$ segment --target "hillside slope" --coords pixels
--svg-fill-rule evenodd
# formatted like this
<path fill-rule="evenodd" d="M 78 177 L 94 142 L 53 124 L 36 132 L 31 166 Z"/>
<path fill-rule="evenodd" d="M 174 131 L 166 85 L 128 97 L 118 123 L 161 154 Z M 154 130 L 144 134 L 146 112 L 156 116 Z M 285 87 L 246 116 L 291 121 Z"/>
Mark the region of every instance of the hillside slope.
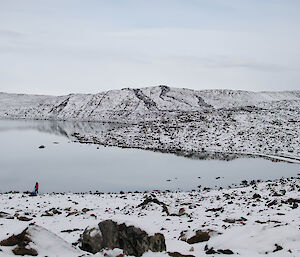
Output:
<path fill-rule="evenodd" d="M 0 93 L 0 117 L 42 119 L 93 121 L 128 122 L 133 122 L 149 120 L 154 120 L 169 113 L 203 111 L 210 111 L 225 108 L 235 108 L 249 106 L 260 108 L 274 108 L 278 107 L 282 108 L 299 107 L 300 97 L 300 91 L 278 92 L 256 92 L 225 90 L 205 90 L 199 91 L 184 89 L 170 88 L 166 86 L 158 86 L 139 89 L 132 89 L 128 88 L 120 90 L 113 90 L 96 94 L 73 94 L 62 96 L 47 96 L 16 94 L 10 94 Z"/>

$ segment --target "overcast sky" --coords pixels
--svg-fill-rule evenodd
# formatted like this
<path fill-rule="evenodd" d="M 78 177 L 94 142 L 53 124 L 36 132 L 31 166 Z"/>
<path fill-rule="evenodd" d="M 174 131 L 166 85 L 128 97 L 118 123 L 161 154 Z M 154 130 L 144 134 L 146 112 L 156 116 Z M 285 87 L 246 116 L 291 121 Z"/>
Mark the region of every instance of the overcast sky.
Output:
<path fill-rule="evenodd" d="M 46 94 L 93 93 L 111 89 L 120 89 L 126 87 L 144 87 L 164 84 L 173 87 L 182 87 L 196 89 L 208 89 L 221 88 L 259 91 L 266 90 L 300 90 L 300 0 L 38 0 L 0 0 L 0 91 L 7 92 Z"/>

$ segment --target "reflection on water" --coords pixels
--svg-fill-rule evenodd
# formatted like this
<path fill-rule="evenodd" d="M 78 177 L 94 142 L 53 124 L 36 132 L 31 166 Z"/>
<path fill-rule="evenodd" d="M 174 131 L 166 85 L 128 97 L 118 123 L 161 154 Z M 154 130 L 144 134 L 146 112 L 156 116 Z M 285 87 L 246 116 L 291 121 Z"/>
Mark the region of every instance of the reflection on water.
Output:
<path fill-rule="evenodd" d="M 71 135 L 76 132 L 87 133 L 107 132 L 116 126 L 125 126 L 118 124 L 83 122 L 41 121 L 22 121 L 0 120 L 0 177 L 0 192 L 15 190 L 21 191 L 32 190 L 36 181 L 40 182 L 41 192 L 84 192 L 97 190 L 101 192 L 136 191 L 141 191 L 159 189 L 181 190 L 196 189 L 200 186 L 205 187 L 212 187 L 227 186 L 244 180 L 261 179 L 269 179 L 294 176 L 299 172 L 300 166 L 296 164 L 276 163 L 261 159 L 237 159 L 229 162 L 213 160 L 203 161 L 189 159 L 168 154 L 132 149 L 125 149 L 69 142 L 73 139 Z M 39 145 L 45 145 L 46 149 L 39 149 Z"/>
<path fill-rule="evenodd" d="M 64 136 L 70 138 L 73 133 L 87 134 L 92 133 L 102 132 L 106 133 L 115 128 L 127 125 L 123 124 L 114 123 L 92 122 L 83 122 L 61 121 L 35 120 L 0 120 L 0 132 L 3 132 L 11 130 L 25 131 L 28 130 L 37 130 L 37 131 L 50 133 L 55 135 Z"/>

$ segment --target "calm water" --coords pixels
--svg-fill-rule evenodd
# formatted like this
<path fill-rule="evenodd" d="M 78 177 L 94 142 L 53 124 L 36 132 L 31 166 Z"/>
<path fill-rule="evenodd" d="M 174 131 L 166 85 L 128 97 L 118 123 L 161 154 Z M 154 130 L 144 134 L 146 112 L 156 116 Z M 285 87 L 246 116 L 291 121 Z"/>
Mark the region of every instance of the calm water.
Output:
<path fill-rule="evenodd" d="M 161 189 L 179 190 L 196 189 L 198 185 L 210 187 L 228 186 L 234 183 L 239 183 L 243 180 L 266 179 L 295 176 L 300 172 L 300 164 L 276 163 L 262 159 L 239 159 L 227 162 L 214 160 L 206 161 L 189 159 L 173 155 L 134 149 L 125 149 L 84 144 L 70 142 L 68 135 L 80 128 L 86 128 L 87 124 L 81 123 L 44 121 L 0 120 L 0 192 L 15 190 L 20 191 L 32 190 L 36 181 L 40 183 L 40 192 L 85 192 L 97 190 L 101 192 L 138 191 Z M 98 129 L 108 129 L 109 125 L 98 125 Z M 46 149 L 39 149 L 39 145 L 45 145 Z"/>

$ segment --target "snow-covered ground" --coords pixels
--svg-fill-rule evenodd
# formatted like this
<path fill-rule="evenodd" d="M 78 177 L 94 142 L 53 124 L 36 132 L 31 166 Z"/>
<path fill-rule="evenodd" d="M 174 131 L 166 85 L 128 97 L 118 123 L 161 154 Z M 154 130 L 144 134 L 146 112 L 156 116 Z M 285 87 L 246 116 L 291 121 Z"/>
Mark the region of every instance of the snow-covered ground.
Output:
<path fill-rule="evenodd" d="M 0 93 L 0 118 L 27 119 L 41 119 L 107 122 L 114 123 L 122 123 L 122 126 L 107 126 L 106 129 L 95 124 L 70 127 L 70 137 L 78 141 L 125 147 L 132 147 L 176 153 L 183 155 L 193 155 L 200 158 L 213 158 L 228 159 L 233 158 L 240 154 L 251 156 L 265 156 L 276 159 L 300 162 L 300 91 L 266 92 L 256 92 L 225 90 L 207 90 L 197 91 L 186 89 L 178 89 L 165 86 L 137 89 L 129 89 L 115 90 L 94 94 L 72 94 L 65 96 L 43 96 Z"/>
<path fill-rule="evenodd" d="M 26 194 L 16 193 L 0 194 L 0 241 L 23 231 L 31 223 L 37 224 L 28 230 L 32 237 L 31 247 L 37 250 L 40 256 L 78 256 L 89 255 L 71 244 L 78 242 L 80 235 L 86 227 L 96 226 L 99 222 L 108 219 L 142 228 L 150 234 L 158 232 L 162 233 L 166 239 L 167 251 L 196 256 L 216 256 L 217 254 L 207 255 L 204 250 L 206 246 L 215 250 L 224 249 L 229 249 L 237 256 L 260 256 L 268 253 L 268 256 L 300 256 L 300 197 L 300 182 L 298 178 L 248 184 L 244 187 L 232 189 L 191 191 L 187 192 L 163 192 L 112 194 L 47 194 L 31 197 Z M 210 239 L 205 242 L 190 244 L 180 239 L 192 237 L 197 229 L 209 233 Z M 154 203 L 139 207 L 146 197 L 157 199 L 166 205 L 169 213 L 163 210 L 162 206 Z M 0 246 L 0 256 L 11 256 L 13 247 Z M 143 256 L 168 256 L 167 252 L 159 253 L 148 253 Z M 108 256 L 115 256 L 120 253 L 120 250 L 107 251 Z M 95 256 L 105 256 L 104 253 L 99 253 Z M 23 221 L 25 216 L 29 221 Z"/>

